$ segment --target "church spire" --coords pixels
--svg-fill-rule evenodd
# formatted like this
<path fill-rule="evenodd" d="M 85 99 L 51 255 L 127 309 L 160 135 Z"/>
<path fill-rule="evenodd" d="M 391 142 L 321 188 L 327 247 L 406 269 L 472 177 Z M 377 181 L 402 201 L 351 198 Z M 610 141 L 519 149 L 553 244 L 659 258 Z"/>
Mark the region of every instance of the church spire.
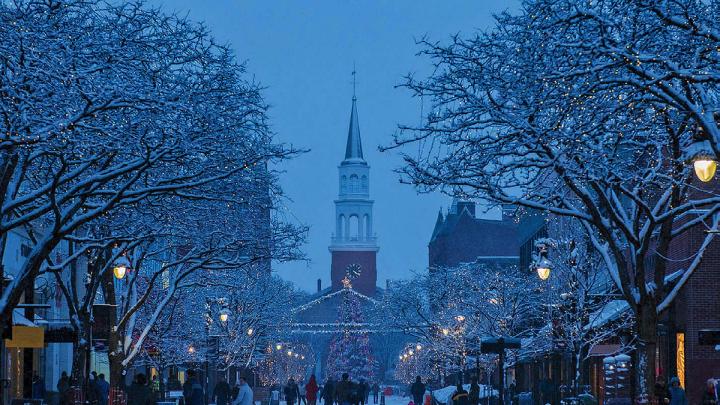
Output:
<path fill-rule="evenodd" d="M 356 104 L 355 87 L 355 80 L 356 72 L 354 69 L 352 73 L 353 77 L 353 92 L 351 112 L 348 135 L 346 147 L 345 160 L 355 159 L 364 160 L 362 149 L 362 144 L 360 134 L 358 116 Z"/>

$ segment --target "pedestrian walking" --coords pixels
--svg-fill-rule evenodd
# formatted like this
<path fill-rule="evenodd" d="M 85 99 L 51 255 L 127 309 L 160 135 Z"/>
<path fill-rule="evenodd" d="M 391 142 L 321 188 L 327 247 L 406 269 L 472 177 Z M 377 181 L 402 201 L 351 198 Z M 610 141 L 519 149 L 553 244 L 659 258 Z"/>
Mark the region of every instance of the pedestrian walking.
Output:
<path fill-rule="evenodd" d="M 349 379 L 348 373 L 343 373 L 341 378 L 343 379 L 335 386 L 335 400 L 338 405 L 351 405 L 351 399 L 353 387 L 352 388 L 352 383 Z"/>
<path fill-rule="evenodd" d="M 63 371 L 59 380 L 57 384 L 57 389 L 59 393 L 60 405 L 69 405 L 70 403 L 69 399 L 70 387 L 70 379 L 66 371 Z"/>
<path fill-rule="evenodd" d="M 156 401 L 155 398 L 155 394 L 147 384 L 147 379 L 145 375 L 139 372 L 134 378 L 132 383 L 127 392 L 127 405 L 154 405 Z"/>
<path fill-rule="evenodd" d="M 44 400 L 46 391 L 45 390 L 45 385 L 43 379 L 35 372 L 32 378 L 32 398 L 37 399 Z"/>
<path fill-rule="evenodd" d="M 671 381 L 671 385 L 670 392 L 671 396 L 670 401 L 670 405 L 686 405 L 687 403 L 684 391 L 680 388 L 679 384 L 679 380 L 676 376 Z M 701 400 L 701 405 L 717 405 L 717 398 L 716 394 L 715 381 L 712 379 L 708 379 L 706 382 L 706 387 L 703 393 Z M 676 392 L 674 391 L 676 384 L 678 390 L 682 391 L 682 398 L 685 402 L 681 403 L 675 402 L 674 393 Z M 673 383 L 677 379 L 677 384 Z"/>
<path fill-rule="evenodd" d="M 88 382 L 88 387 L 89 389 L 87 395 L 88 395 L 87 399 L 90 404 L 97 404 L 98 400 L 96 396 L 96 385 L 98 377 L 97 373 L 94 371 L 92 371 Z"/>
<path fill-rule="evenodd" d="M 317 384 L 315 375 L 313 374 L 310 378 L 308 383 L 305 387 L 306 393 L 306 398 L 309 405 L 316 405 L 319 388 Z"/>
<path fill-rule="evenodd" d="M 360 380 L 361 402 L 364 405 L 369 404 L 370 387 L 369 383 L 366 380 L 362 379 Z"/>
<path fill-rule="evenodd" d="M 458 383 L 456 387 L 456 390 L 452 397 L 453 403 L 455 405 L 468 405 L 469 403 L 468 395 L 467 391 L 465 391 L 462 385 L 463 384 Z"/>
<path fill-rule="evenodd" d="M 380 387 L 379 386 L 379 385 L 376 381 L 372 386 L 373 399 L 373 403 L 378 405 Z"/>
<path fill-rule="evenodd" d="M 323 401 L 324 405 L 333 405 L 334 400 L 335 396 L 335 384 L 332 378 L 328 377 L 323 387 L 321 394 Z"/>
<path fill-rule="evenodd" d="M 225 380 L 224 376 L 220 376 L 218 381 L 213 389 L 212 400 L 217 405 L 228 405 L 230 401 L 230 396 L 231 392 L 229 384 Z"/>
<path fill-rule="evenodd" d="M 196 374 L 193 370 L 188 370 L 187 374 L 188 378 L 183 385 L 183 394 L 185 405 L 204 405 L 204 392 L 202 387 Z"/>
<path fill-rule="evenodd" d="M 293 378 L 289 378 L 288 382 L 284 389 L 284 392 L 287 405 L 295 405 L 300 395 L 298 387 Z"/>
<path fill-rule="evenodd" d="M 477 377 L 472 377 L 471 382 L 470 389 L 468 395 L 468 401 L 470 405 L 478 405 L 480 401 L 480 388 L 478 382 Z"/>
<path fill-rule="evenodd" d="M 426 390 L 426 386 L 422 382 L 421 376 L 417 376 L 415 381 L 412 385 L 410 390 L 413 398 L 413 402 L 417 405 L 421 405 L 423 404 L 422 400 Z"/>
<path fill-rule="evenodd" d="M 298 386 L 298 390 L 299 394 L 298 405 L 302 403 L 305 405 L 307 405 L 306 392 L 306 387 L 304 381 L 300 380 Z"/>
<path fill-rule="evenodd" d="M 108 405 L 109 395 L 109 383 L 107 382 L 103 373 L 98 375 L 98 379 L 97 383 L 95 387 L 96 391 L 96 396 L 98 399 L 98 405 Z"/>
<path fill-rule="evenodd" d="M 253 405 L 253 392 L 248 383 L 247 382 L 245 377 L 241 376 L 238 381 L 238 394 L 232 403 L 232 405 Z"/>

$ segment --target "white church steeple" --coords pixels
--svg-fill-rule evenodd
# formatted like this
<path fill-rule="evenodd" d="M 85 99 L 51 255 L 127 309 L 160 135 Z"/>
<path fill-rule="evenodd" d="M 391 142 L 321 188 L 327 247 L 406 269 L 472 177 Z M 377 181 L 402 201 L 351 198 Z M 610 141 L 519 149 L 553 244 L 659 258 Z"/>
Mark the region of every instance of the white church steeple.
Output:
<path fill-rule="evenodd" d="M 336 212 L 336 230 L 332 241 L 331 250 L 341 246 L 352 246 L 356 248 L 364 247 L 377 250 L 373 229 L 373 202 L 370 198 L 369 192 L 370 168 L 363 156 L 362 146 L 357 109 L 357 98 L 353 95 L 350 119 L 344 158 L 338 167 L 339 173 L 339 189 L 338 198 L 335 202 Z"/>

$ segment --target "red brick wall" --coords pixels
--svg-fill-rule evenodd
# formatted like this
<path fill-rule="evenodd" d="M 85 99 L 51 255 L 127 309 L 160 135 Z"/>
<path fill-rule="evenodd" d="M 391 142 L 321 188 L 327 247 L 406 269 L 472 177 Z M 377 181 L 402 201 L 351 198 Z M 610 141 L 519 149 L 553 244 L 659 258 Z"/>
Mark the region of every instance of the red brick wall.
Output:
<path fill-rule="evenodd" d="M 685 350 L 686 390 L 690 404 L 699 403 L 707 379 L 713 377 L 720 377 L 720 352 L 716 351 L 714 345 L 699 345 L 698 338 L 700 329 L 720 329 L 720 238 L 716 238 L 709 247 L 703 257 L 701 264 L 688 281 L 675 302 L 675 325 L 680 332 L 685 332 Z M 688 267 L 694 257 L 692 255 L 700 245 L 706 235 L 703 228 L 696 228 L 672 242 L 669 266 L 669 272 Z"/>
<path fill-rule="evenodd" d="M 361 265 L 361 275 L 352 283 L 355 290 L 367 296 L 375 296 L 377 279 L 376 260 L 376 252 L 372 251 L 332 251 L 331 275 L 332 287 L 333 291 L 343 288 L 342 281 L 346 274 L 346 270 L 349 265 L 355 263 Z"/>

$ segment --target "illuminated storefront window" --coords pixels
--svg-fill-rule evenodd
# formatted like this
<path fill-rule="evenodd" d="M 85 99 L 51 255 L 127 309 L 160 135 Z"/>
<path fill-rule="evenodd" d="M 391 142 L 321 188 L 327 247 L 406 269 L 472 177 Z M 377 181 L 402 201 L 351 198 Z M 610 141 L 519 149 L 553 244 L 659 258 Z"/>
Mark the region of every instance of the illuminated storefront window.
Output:
<path fill-rule="evenodd" d="M 676 361 L 677 375 L 680 381 L 681 387 L 685 388 L 685 333 L 676 333 Z"/>

